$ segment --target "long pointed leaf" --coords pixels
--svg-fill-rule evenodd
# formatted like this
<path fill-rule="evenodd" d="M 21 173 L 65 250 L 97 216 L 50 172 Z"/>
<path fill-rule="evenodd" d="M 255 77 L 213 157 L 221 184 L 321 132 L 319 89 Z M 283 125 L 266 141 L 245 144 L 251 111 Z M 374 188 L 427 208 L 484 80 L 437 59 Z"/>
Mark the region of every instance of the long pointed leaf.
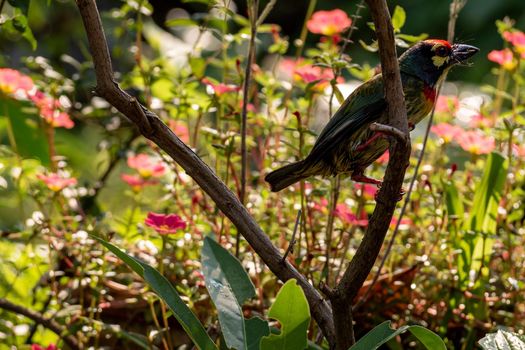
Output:
<path fill-rule="evenodd" d="M 112 244 L 96 236 L 91 236 L 122 260 L 134 271 L 145 280 L 148 284 L 155 292 L 168 306 L 172 311 L 175 317 L 198 348 L 202 350 L 215 350 L 217 348 L 198 319 L 183 301 L 171 283 L 155 269 L 149 265 L 129 255 Z"/>

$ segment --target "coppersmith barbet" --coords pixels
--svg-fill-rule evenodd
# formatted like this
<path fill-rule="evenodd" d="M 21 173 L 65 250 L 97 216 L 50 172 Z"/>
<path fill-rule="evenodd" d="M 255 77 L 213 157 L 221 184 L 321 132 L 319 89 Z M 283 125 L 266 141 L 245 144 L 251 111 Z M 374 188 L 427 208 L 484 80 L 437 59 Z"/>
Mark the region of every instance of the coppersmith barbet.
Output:
<path fill-rule="evenodd" d="M 303 160 L 287 165 L 268 174 L 265 178 L 274 192 L 279 191 L 298 181 L 316 175 L 327 177 L 345 173 L 351 175 L 352 180 L 380 185 L 381 181 L 365 177 L 364 170 L 387 150 L 389 145 L 387 136 L 369 129 L 370 124 L 375 122 L 386 124 L 388 120 L 384 95 L 382 74 L 379 74 L 358 87 L 343 103 L 321 132 L 308 156 Z M 452 66 L 462 63 L 479 51 L 476 47 L 463 44 L 450 45 L 447 41 L 434 39 L 421 41 L 406 51 L 399 59 L 400 70 L 409 125 L 413 126 L 423 119 L 431 110 L 436 101 L 436 89 L 439 81 Z"/>

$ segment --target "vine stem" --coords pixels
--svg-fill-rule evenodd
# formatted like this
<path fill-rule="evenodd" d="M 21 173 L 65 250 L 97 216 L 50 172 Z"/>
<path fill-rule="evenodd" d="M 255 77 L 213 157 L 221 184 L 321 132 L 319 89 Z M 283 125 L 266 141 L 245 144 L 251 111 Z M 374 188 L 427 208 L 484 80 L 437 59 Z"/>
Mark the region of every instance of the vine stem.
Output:
<path fill-rule="evenodd" d="M 248 11 L 250 19 L 250 28 L 251 32 L 248 50 L 248 57 L 245 71 L 245 75 L 243 87 L 243 101 L 241 119 L 241 184 L 239 197 L 242 204 L 246 205 L 246 200 L 247 162 L 247 148 L 246 144 L 247 132 L 247 110 L 249 98 L 248 98 L 251 82 L 252 64 L 254 60 L 255 52 L 255 38 L 257 34 L 257 21 L 259 0 L 250 0 L 248 7 Z M 239 257 L 241 234 L 237 230 L 235 252 L 235 256 Z"/>

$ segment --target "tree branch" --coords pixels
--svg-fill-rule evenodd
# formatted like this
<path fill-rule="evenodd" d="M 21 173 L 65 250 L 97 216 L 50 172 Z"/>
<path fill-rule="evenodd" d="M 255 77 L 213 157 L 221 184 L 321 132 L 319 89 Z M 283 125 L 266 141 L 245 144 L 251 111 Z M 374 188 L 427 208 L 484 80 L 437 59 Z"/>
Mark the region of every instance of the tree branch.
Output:
<path fill-rule="evenodd" d="M 385 0 L 367 0 L 375 26 L 379 45 L 384 86 L 384 94 L 387 102 L 388 124 L 406 135 L 407 142 L 398 142 L 398 138 L 392 138 L 390 144 L 390 160 L 387 167 L 383 184 L 377 197 L 375 209 L 370 219 L 368 228 L 356 253 L 330 298 L 332 306 L 336 336 L 336 350 L 347 350 L 355 341 L 353 332 L 351 307 L 353 300 L 373 267 L 385 238 L 395 208 L 410 156 L 410 140 L 408 134 L 408 126 L 400 73 L 395 45 L 394 34 L 390 16 Z"/>
<path fill-rule="evenodd" d="M 302 274 L 286 261 L 282 263 L 279 251 L 261 229 L 238 199 L 204 162 L 171 131 L 155 114 L 144 107 L 139 105 L 137 101 L 124 91 L 120 89 L 114 78 L 108 47 L 95 0 L 76 0 L 86 32 L 94 62 L 97 81 L 96 92 L 116 108 L 136 125 L 141 133 L 156 144 L 179 164 L 211 198 L 235 226 L 274 274 L 282 281 L 295 278 L 304 291 L 309 303 L 312 314 L 331 345 L 335 342 L 334 329 L 330 306 Z"/>
<path fill-rule="evenodd" d="M 26 317 L 52 331 L 60 337 L 70 348 L 74 349 L 78 349 L 79 345 L 75 337 L 69 335 L 64 337 L 63 334 L 67 333 L 67 328 L 61 325 L 52 319 L 45 318 L 43 315 L 38 312 L 31 310 L 13 303 L 4 298 L 0 298 L 0 308 Z"/>

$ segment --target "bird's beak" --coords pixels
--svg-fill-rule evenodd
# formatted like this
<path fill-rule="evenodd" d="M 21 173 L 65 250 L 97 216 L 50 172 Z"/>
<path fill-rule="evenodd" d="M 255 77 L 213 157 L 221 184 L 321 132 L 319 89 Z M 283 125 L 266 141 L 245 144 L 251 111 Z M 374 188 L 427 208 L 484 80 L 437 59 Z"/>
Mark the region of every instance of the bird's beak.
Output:
<path fill-rule="evenodd" d="M 479 51 L 479 48 L 473 46 L 462 44 L 454 44 L 452 48 L 452 52 L 451 57 L 455 62 L 461 63 L 465 61 Z"/>

